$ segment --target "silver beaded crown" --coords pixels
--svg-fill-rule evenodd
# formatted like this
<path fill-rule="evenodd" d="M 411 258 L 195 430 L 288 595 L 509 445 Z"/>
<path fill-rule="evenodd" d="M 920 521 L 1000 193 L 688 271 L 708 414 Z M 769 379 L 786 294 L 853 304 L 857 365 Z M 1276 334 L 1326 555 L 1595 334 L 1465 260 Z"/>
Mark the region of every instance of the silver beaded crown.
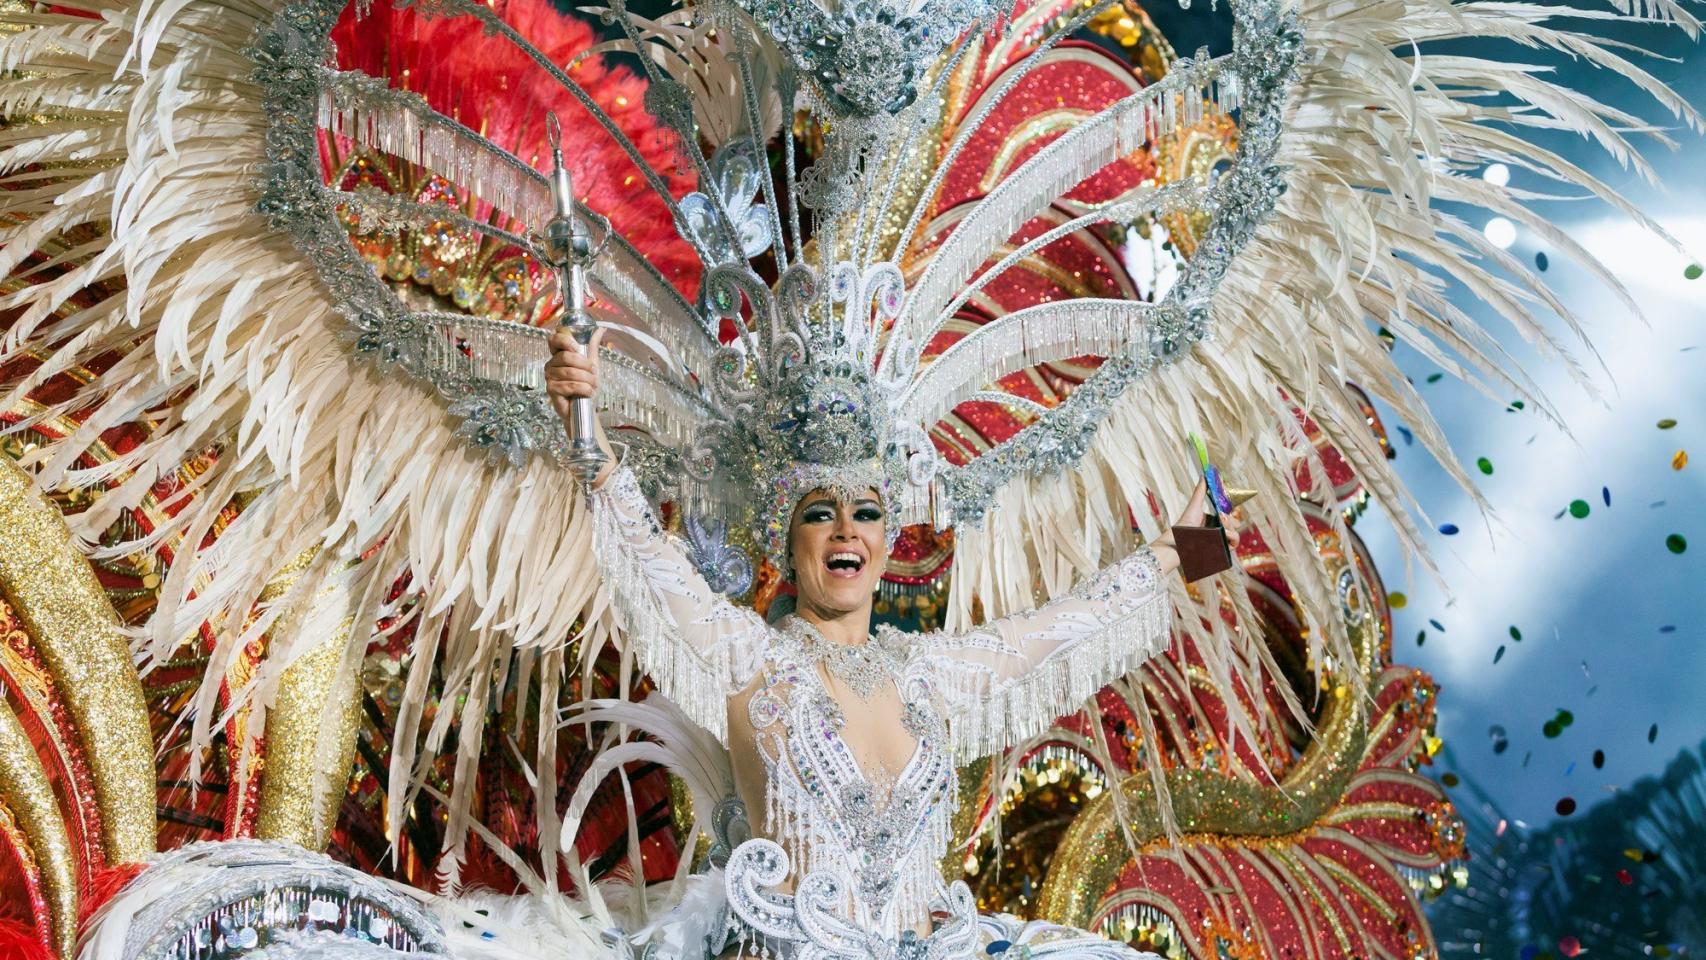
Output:
<path fill-rule="evenodd" d="M 698 190 L 678 200 L 569 71 L 534 57 L 636 161 L 705 267 L 698 297 L 688 301 L 618 233 L 590 272 L 593 311 L 607 328 L 602 416 L 629 444 L 628 459 L 653 497 L 675 501 L 705 531 L 747 529 L 763 555 L 784 566 L 785 528 L 798 497 L 817 487 L 852 496 L 875 487 L 887 504 L 891 525 L 977 521 L 1010 479 L 1075 464 L 1120 392 L 1208 335 L 1209 300 L 1231 261 L 1272 209 L 1284 185 L 1273 159 L 1301 44 L 1295 16 L 1280 0 L 1234 0 L 1234 51 L 1176 60 L 1164 78 L 1080 123 L 1018 165 L 927 246 L 918 239 L 949 166 L 1001 97 L 979 105 L 945 148 L 925 136 L 959 60 L 1009 13 L 993 0 L 852 0 L 830 7 L 800 0 L 705 0 L 665 17 L 643 20 L 618 0 L 600 11 L 648 73 L 645 109 L 679 136 L 682 160 L 698 172 Z M 550 183 L 540 172 L 412 94 L 326 67 L 327 35 L 343 0 L 303 0 L 286 9 L 252 49 L 272 124 L 265 210 L 303 246 L 350 319 L 356 350 L 437 387 L 472 444 L 518 464 L 534 454 L 563 458 L 563 430 L 542 396 L 545 329 L 409 307 L 365 266 L 344 237 L 340 210 L 393 222 L 436 222 L 445 211 L 323 185 L 317 165 L 316 128 L 444 173 L 502 214 L 462 224 L 539 253 L 530 235 L 552 215 Z M 1174 285 L 1155 301 L 1071 298 L 1001 315 L 939 351 L 926 348 L 984 284 L 1041 247 L 1078 230 L 1182 211 L 1207 213 L 1208 225 Z M 1013 233 L 1098 169 L 1212 113 L 1236 118 L 1239 144 L 1230 170 L 1135 191 L 1004 251 Z M 962 466 L 940 460 L 927 432 L 961 402 L 991 397 L 1001 376 L 1088 353 L 1108 359 L 1058 406 L 1028 410 L 1032 421 L 1014 437 Z M 429 14 L 478 18 L 491 33 L 533 50 L 497 13 L 479 0 L 421 0 Z M 1008 81 L 1013 84 L 1051 48 L 1111 5 L 1103 1 L 1066 14 Z M 813 163 L 798 159 L 791 130 L 802 115 L 822 140 Z M 775 140 L 782 170 L 769 176 L 766 145 Z M 745 590 L 743 578 L 721 578 L 730 593 Z"/>
<path fill-rule="evenodd" d="M 803 263 L 789 268 L 774 300 L 749 287 L 768 320 L 756 335 L 732 309 L 721 315 L 735 320 L 742 334 L 728 350 L 729 369 L 741 375 L 712 384 L 721 409 L 733 414 L 712 419 L 694 447 L 695 475 L 717 483 L 745 474 L 751 478 L 746 491 L 754 513 L 747 519 L 757 544 L 771 561 L 786 570 L 787 531 L 793 508 L 805 494 L 821 488 L 848 502 L 874 489 L 891 509 L 915 517 L 937 466 L 936 454 L 923 430 L 907 423 L 898 411 L 906 383 L 876 371 L 878 334 L 897 317 L 903 289 L 897 267 L 884 263 L 859 273 L 852 263 L 842 263 L 825 277 Z M 711 278 L 713 303 L 735 304 L 720 284 L 740 283 L 737 272 L 716 271 Z M 898 533 L 900 523 L 889 523 L 890 537 Z"/>

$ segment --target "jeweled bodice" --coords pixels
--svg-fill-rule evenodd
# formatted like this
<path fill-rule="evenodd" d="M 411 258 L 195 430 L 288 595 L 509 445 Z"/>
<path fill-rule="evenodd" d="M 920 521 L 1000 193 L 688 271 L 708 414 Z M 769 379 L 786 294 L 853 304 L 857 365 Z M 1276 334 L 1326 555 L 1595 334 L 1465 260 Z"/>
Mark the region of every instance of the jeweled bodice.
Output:
<path fill-rule="evenodd" d="M 946 893 L 939 865 L 950 841 L 951 819 L 957 794 L 956 770 L 930 664 L 907 635 L 882 629 L 861 650 L 837 650 L 804 620 L 789 618 L 773 635 L 771 653 L 745 706 L 756 750 L 766 771 L 761 817 L 754 830 L 781 845 L 799 877 L 828 872 L 837 878 L 846 919 L 891 938 L 904 929 L 927 927 L 931 906 L 940 904 Z M 884 723 L 896 715 L 911 746 L 899 770 L 886 769 L 876 757 L 861 763 L 847 737 L 850 723 L 869 738 L 886 734 Z"/>

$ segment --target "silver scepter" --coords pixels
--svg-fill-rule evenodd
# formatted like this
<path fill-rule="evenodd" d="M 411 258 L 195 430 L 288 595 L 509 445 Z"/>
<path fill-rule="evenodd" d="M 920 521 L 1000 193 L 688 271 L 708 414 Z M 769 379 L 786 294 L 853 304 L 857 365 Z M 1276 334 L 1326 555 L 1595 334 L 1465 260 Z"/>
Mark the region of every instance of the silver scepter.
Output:
<path fill-rule="evenodd" d="M 598 326 L 587 313 L 587 271 L 600 254 L 609 236 L 608 223 L 604 223 L 603 236 L 595 237 L 575 214 L 572 181 L 563 159 L 560 124 L 554 112 L 547 116 L 547 133 L 553 161 L 552 188 L 554 211 L 544 230 L 542 244 L 545 253 L 557 271 L 564 302 L 559 327 L 567 330 L 583 353 L 590 351 L 590 341 Z M 568 467 L 588 491 L 608 459 L 597 440 L 596 407 L 592 398 L 575 397 L 570 402 Z"/>

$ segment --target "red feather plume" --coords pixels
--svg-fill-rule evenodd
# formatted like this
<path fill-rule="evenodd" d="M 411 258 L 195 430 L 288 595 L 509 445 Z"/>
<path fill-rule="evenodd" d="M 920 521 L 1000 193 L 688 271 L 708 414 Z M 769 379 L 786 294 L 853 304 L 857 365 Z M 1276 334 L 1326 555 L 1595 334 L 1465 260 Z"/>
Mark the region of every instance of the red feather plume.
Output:
<path fill-rule="evenodd" d="M 693 249 L 678 236 L 663 200 L 647 186 L 637 166 L 575 98 L 523 52 L 500 36 L 488 36 L 473 18 L 425 18 L 412 9 L 379 4 L 361 18 L 348 8 L 332 33 L 340 68 L 387 78 L 393 85 L 421 94 L 438 111 L 461 122 L 543 171 L 550 162 L 544 120 L 554 110 L 562 123 L 565 158 L 581 201 L 602 214 L 690 300 L 695 296 L 701 268 Z M 615 122 L 677 199 L 696 188 L 695 172 L 678 162 L 678 137 L 660 125 L 642 108 L 647 82 L 629 70 L 592 55 L 568 68 L 568 73 Z M 504 20 L 557 65 L 567 64 L 598 40 L 588 23 L 557 11 L 548 0 L 500 0 L 495 9 Z"/>
<path fill-rule="evenodd" d="M 79 907 L 79 923 L 83 924 L 136 877 L 143 870 L 144 864 L 133 863 L 115 866 L 101 867 L 94 870 L 82 892 Z M 0 950 L 0 956 L 8 956 Z"/>
<path fill-rule="evenodd" d="M 53 954 L 40 940 L 36 929 L 32 925 L 18 921 L 0 918 L 0 957 L 18 960 L 55 960 Z"/>

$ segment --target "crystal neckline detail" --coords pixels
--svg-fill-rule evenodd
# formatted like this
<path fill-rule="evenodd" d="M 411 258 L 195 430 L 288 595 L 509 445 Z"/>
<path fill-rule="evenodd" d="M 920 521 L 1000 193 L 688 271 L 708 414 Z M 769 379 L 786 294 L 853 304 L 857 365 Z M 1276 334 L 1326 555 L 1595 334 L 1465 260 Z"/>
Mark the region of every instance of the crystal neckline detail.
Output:
<path fill-rule="evenodd" d="M 862 700 L 868 700 L 882 682 L 898 676 L 910 657 L 910 642 L 904 634 L 880 628 L 862 644 L 839 644 L 827 639 L 814 624 L 798 616 L 789 616 L 782 624 L 784 634 L 792 641 L 794 656 L 803 667 L 822 663 L 831 675 L 844 682 L 852 692 Z"/>

